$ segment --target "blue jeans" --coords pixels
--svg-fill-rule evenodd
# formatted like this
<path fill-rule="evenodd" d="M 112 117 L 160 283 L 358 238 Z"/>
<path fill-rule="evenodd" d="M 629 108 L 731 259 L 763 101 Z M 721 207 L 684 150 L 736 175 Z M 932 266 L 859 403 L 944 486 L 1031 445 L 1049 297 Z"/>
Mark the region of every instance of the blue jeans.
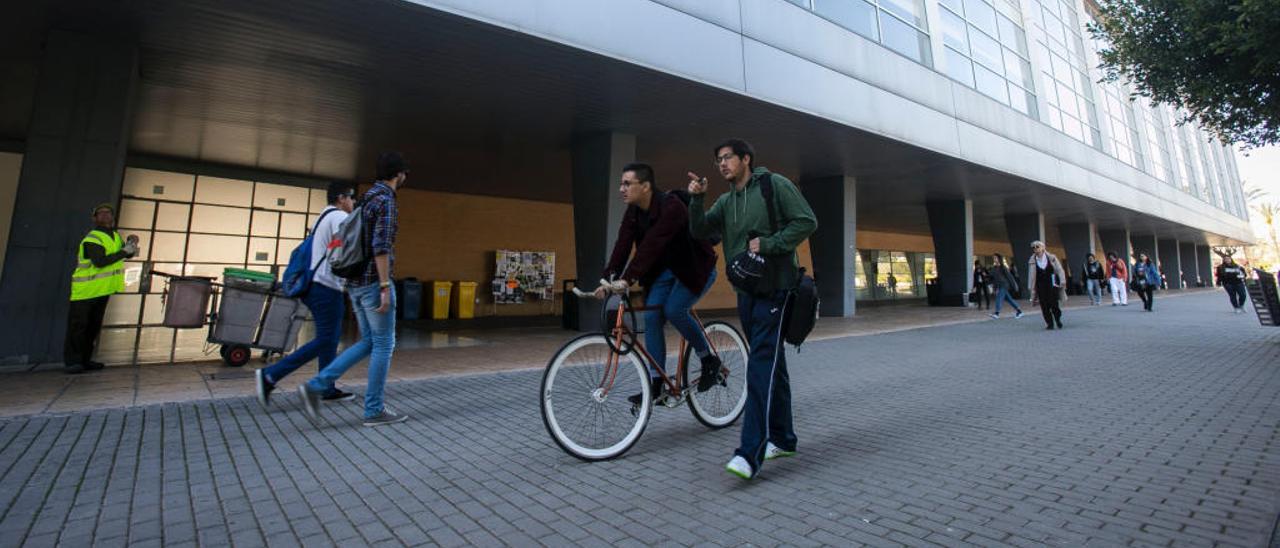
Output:
<path fill-rule="evenodd" d="M 793 425 L 789 379 L 781 336 L 781 324 L 787 292 L 779 291 L 771 297 L 738 296 L 738 311 L 743 329 L 748 339 L 750 351 L 747 367 L 747 397 L 743 414 L 743 424 L 739 448 L 734 453 L 749 461 L 754 475 L 760 471 L 768 441 L 786 451 L 795 451 L 797 443 Z"/>
<path fill-rule="evenodd" d="M 340 339 L 342 322 L 345 311 L 343 292 L 314 282 L 303 301 L 311 312 L 315 326 L 315 338 L 264 370 L 267 380 L 274 384 L 312 360 L 318 358 L 318 371 L 324 369 L 334 360 Z M 330 384 L 327 390 L 334 390 Z"/>
<path fill-rule="evenodd" d="M 1007 301 L 1017 312 L 1022 312 L 1014 298 L 1010 294 L 1007 287 L 1002 286 L 998 288 L 995 306 L 994 314 L 999 315 L 1003 302 Z"/>
<path fill-rule="evenodd" d="M 348 289 L 361 337 L 359 341 L 348 347 L 315 377 L 307 382 L 307 390 L 314 392 L 322 392 L 333 386 L 335 381 L 362 359 L 369 356 L 368 383 L 365 394 L 365 418 L 376 417 L 384 411 L 383 393 L 395 342 L 395 296 L 394 286 L 391 290 L 390 308 L 382 314 L 375 312 L 380 305 L 380 288 L 376 283 Z"/>
<path fill-rule="evenodd" d="M 1086 279 L 1087 288 L 1087 292 L 1090 297 L 1092 304 L 1100 304 L 1102 297 L 1102 284 L 1101 280 L 1091 279 Z"/>
<path fill-rule="evenodd" d="M 664 325 L 668 320 L 676 329 L 692 346 L 695 352 L 700 354 L 709 352 L 709 346 L 704 333 L 693 319 L 690 310 L 710 288 L 716 279 L 716 272 L 712 270 L 702 292 L 696 295 L 675 277 L 671 270 L 666 270 L 651 284 L 646 301 L 646 307 L 661 307 L 647 312 L 645 316 L 645 347 L 652 355 L 659 369 L 664 371 L 667 355 Z M 649 376 L 657 378 L 658 373 L 651 371 Z"/>

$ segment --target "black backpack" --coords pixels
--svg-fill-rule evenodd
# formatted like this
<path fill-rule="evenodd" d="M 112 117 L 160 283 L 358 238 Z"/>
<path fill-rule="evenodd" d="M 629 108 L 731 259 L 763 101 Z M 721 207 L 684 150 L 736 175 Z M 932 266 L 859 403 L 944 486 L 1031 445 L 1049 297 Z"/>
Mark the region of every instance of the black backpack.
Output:
<path fill-rule="evenodd" d="M 782 335 L 785 341 L 799 348 L 815 327 L 820 307 L 820 299 L 814 278 L 808 275 L 802 266 L 799 271 L 795 287 L 789 288 L 784 306 L 782 325 Z M 761 194 L 767 205 L 771 229 L 775 234 L 778 230 L 777 217 L 774 201 L 772 174 L 767 172 L 761 181 Z"/>

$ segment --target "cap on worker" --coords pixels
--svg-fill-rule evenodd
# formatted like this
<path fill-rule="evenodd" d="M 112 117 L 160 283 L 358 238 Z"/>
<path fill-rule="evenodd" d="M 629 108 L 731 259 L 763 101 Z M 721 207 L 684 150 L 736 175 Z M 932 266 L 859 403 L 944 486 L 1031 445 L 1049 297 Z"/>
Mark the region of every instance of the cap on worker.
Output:
<path fill-rule="evenodd" d="M 94 207 L 91 214 L 96 215 L 100 210 L 105 209 L 111 210 L 114 215 L 115 209 L 113 205 L 109 203 L 103 202 Z"/>

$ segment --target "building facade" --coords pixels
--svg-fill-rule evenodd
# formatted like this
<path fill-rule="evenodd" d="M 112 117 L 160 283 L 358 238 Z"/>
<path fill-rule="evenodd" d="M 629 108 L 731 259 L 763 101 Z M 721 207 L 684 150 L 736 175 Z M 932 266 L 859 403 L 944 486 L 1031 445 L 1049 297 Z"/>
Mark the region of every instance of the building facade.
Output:
<path fill-rule="evenodd" d="M 233 0 L 212 5 L 191 0 L 109 3 L 68 0 L 8 7 L 0 138 L 0 219 L 7 230 L 0 281 L 0 317 L 22 320 L 0 336 L 0 362 L 58 361 L 75 245 L 89 227 L 88 210 L 102 200 L 120 204 L 120 230 L 140 235 L 144 253 L 130 262 L 126 294 L 113 299 L 99 355 L 116 364 L 200 358 L 204 332 L 159 328 L 164 284 L 151 271 L 218 275 L 227 265 L 277 271 L 323 207 L 323 186 L 330 178 L 368 184 L 378 150 L 401 149 L 414 165 L 409 186 L 401 193 L 402 225 L 397 276 L 489 284 L 494 250 L 556 251 L 556 289 L 567 279 L 597 280 L 622 212 L 615 188 L 620 166 L 635 159 L 655 165 L 660 188 L 683 187 L 687 170 L 712 175 L 710 147 L 727 136 L 744 137 L 758 148 L 756 162 L 797 182 L 819 215 L 820 229 L 800 251 L 819 278 L 825 315 L 853 315 L 857 303 L 923 298 L 932 282 L 940 304 L 963 305 L 974 258 L 1001 252 L 1023 266 L 1031 240 L 1043 240 L 1076 271 L 1086 252 L 1148 253 L 1159 260 L 1172 286 L 1209 280 L 1209 246 L 1246 242 L 1250 235 L 1233 151 L 1191 125 L 1176 125 L 1182 114 L 1131 96 L 1124 83 L 1099 83 L 1096 42 L 1085 29 L 1096 9 L 1083 0 L 590 0 L 311 2 L 306 8 Z M 559 299 L 503 306 L 482 295 L 479 315 L 561 314 Z M 703 302 L 703 308 L 731 308 L 732 293 L 722 281 Z"/>

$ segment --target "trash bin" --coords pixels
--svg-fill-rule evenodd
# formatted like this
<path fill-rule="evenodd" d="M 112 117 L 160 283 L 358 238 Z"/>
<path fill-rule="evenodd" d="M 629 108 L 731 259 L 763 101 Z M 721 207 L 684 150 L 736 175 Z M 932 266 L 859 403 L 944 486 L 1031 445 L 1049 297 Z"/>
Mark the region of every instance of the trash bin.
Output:
<path fill-rule="evenodd" d="M 217 318 L 211 338 L 223 344 L 231 343 L 249 345 L 255 343 L 268 296 L 276 280 L 272 274 L 235 268 L 226 268 L 224 272 L 224 287 L 219 305 Z"/>
<path fill-rule="evenodd" d="M 927 278 L 925 283 L 926 295 L 926 301 L 929 306 L 939 306 L 940 299 L 939 290 L 939 283 L 938 278 Z"/>
<path fill-rule="evenodd" d="M 576 279 L 564 280 L 562 287 L 562 329 L 578 331 L 580 324 L 579 318 L 578 301 L 578 296 L 573 292 L 571 288 L 576 286 Z"/>
<path fill-rule="evenodd" d="M 413 277 L 404 279 L 401 283 L 402 287 L 401 292 L 396 295 L 398 308 L 401 308 L 401 317 L 406 320 L 416 320 L 420 319 L 422 314 L 423 286 L 419 280 Z"/>
<path fill-rule="evenodd" d="M 477 283 L 466 281 L 457 281 L 454 286 L 451 298 L 451 312 L 453 317 L 459 319 L 470 319 L 474 318 L 475 298 Z"/>
<path fill-rule="evenodd" d="M 165 300 L 164 315 L 162 324 L 166 327 L 177 328 L 196 328 L 204 326 L 206 316 L 208 312 L 210 296 L 212 291 L 211 279 L 203 277 L 174 277 L 169 280 L 167 292 L 161 297 Z"/>
<path fill-rule="evenodd" d="M 432 314 L 431 318 L 437 320 L 449 318 L 449 313 L 450 299 L 452 283 L 448 281 L 432 281 Z"/>

